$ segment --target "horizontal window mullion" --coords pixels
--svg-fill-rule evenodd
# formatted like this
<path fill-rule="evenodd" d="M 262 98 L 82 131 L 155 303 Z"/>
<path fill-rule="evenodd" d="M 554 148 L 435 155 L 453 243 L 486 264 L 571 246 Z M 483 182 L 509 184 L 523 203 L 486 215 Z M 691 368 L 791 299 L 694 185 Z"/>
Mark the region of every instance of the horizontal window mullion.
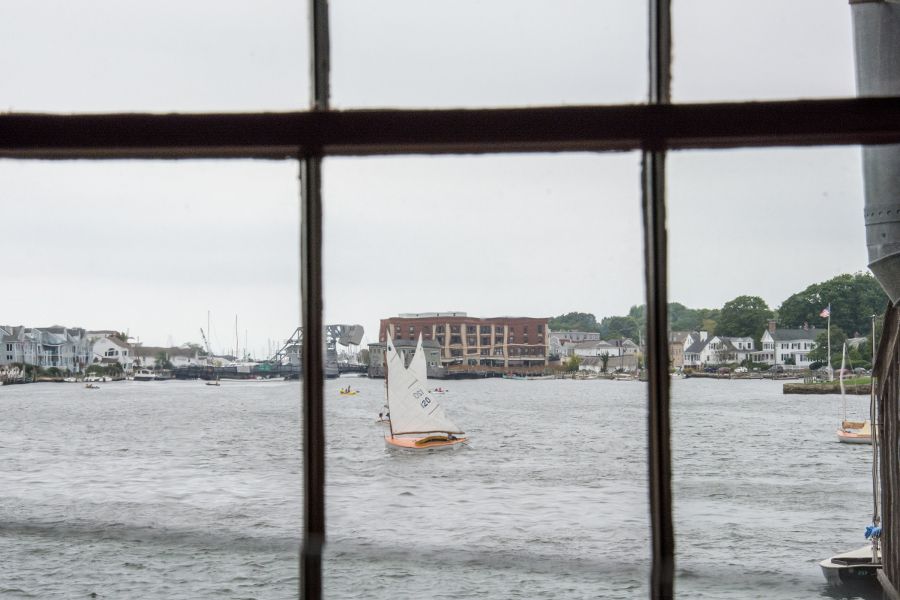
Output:
<path fill-rule="evenodd" d="M 900 143 L 900 97 L 679 105 L 651 105 L 462 110 L 317 111 L 290 113 L 220 114 L 144 114 L 80 115 L 0 114 L 0 156 L 20 158 L 281 158 L 298 156 L 298 151 L 337 155 L 526 152 L 709 148 Z"/>

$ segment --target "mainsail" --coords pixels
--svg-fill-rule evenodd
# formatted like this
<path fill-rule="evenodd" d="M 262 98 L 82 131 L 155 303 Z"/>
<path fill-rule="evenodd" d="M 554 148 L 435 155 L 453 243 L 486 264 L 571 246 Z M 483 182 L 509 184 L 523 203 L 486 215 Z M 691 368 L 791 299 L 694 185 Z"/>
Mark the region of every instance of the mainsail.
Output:
<path fill-rule="evenodd" d="M 404 366 L 404 361 L 396 349 L 389 334 L 387 340 L 387 360 L 388 402 L 392 434 L 430 433 L 434 432 L 463 433 L 458 426 L 449 419 L 436 397 L 427 392 L 427 365 L 420 335 L 414 354 L 408 369 Z"/>

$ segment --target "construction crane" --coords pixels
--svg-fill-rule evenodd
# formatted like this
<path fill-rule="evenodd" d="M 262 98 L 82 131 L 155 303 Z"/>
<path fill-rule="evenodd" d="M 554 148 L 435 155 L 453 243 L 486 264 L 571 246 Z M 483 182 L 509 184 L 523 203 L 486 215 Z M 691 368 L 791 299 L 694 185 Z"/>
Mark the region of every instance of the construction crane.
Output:
<path fill-rule="evenodd" d="M 202 327 L 200 329 L 201 336 L 203 340 L 206 347 L 207 353 L 207 363 L 212 365 L 212 355 L 210 345 Z"/>

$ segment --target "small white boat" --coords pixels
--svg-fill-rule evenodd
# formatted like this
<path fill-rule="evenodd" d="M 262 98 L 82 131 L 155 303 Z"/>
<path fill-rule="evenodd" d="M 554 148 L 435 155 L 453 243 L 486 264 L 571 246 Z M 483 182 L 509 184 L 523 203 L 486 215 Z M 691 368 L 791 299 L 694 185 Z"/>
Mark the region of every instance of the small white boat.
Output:
<path fill-rule="evenodd" d="M 873 545 L 869 544 L 858 549 L 831 557 L 820 562 L 820 566 L 828 583 L 834 586 L 871 582 L 875 580 L 877 571 L 881 566 L 881 553 L 873 549 Z"/>
<path fill-rule="evenodd" d="M 463 431 L 447 417 L 436 396 L 427 391 L 427 365 L 420 335 L 414 354 L 408 368 L 404 364 L 404 360 L 397 351 L 389 334 L 386 346 L 386 381 L 389 431 L 384 436 L 386 446 L 391 449 L 415 452 L 457 449 L 467 442 Z"/>
<path fill-rule="evenodd" d="M 863 421 L 850 421 L 846 420 L 842 421 L 841 428 L 837 430 L 836 434 L 839 442 L 858 444 L 872 444 L 872 438 L 871 421 L 867 419 Z"/>
<path fill-rule="evenodd" d="M 134 381 L 152 381 L 156 379 L 154 372 L 148 369 L 140 369 L 134 373 Z"/>

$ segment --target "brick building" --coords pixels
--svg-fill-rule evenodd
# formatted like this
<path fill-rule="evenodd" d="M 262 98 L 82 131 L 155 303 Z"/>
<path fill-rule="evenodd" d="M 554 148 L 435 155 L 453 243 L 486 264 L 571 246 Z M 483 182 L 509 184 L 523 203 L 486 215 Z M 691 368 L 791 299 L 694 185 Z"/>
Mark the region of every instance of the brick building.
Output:
<path fill-rule="evenodd" d="M 477 318 L 468 316 L 463 311 L 442 313 L 419 313 L 405 314 L 381 320 L 379 331 L 379 342 L 385 343 L 388 330 L 396 341 L 415 341 L 421 333 L 423 340 L 436 342 L 440 352 L 442 366 L 461 365 L 476 365 L 492 367 L 526 367 L 547 366 L 549 351 L 548 318 L 510 317 Z"/>

